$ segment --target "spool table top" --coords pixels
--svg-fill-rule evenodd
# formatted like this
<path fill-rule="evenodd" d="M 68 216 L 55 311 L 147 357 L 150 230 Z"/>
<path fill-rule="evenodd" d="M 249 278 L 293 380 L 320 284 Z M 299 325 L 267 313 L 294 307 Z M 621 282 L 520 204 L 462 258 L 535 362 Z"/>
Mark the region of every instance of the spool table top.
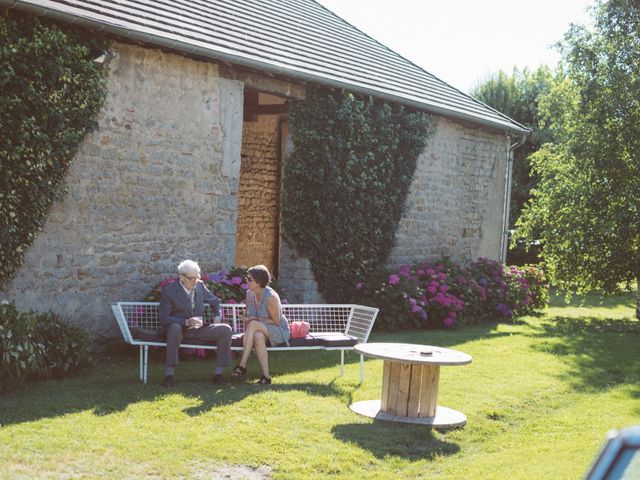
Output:
<path fill-rule="evenodd" d="M 472 357 L 465 353 L 454 350 L 436 346 L 412 344 L 392 343 L 363 343 L 354 346 L 354 350 L 368 357 L 405 363 L 447 366 L 463 365 L 471 363 Z"/>

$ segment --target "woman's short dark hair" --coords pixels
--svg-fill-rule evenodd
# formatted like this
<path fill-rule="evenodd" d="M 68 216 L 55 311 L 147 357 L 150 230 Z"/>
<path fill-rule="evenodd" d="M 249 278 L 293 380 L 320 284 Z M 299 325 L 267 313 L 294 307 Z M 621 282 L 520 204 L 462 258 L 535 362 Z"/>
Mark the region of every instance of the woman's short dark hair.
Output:
<path fill-rule="evenodd" d="M 271 276 L 267 267 L 263 265 L 257 265 L 248 269 L 248 274 L 252 276 L 255 281 L 263 288 L 267 286 L 271 280 Z"/>

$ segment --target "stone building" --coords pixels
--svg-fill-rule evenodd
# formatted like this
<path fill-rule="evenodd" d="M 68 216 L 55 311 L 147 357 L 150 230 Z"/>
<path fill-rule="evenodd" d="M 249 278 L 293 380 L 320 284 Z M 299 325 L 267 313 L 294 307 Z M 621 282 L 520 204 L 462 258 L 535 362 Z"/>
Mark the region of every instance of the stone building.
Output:
<path fill-rule="evenodd" d="M 393 52 L 311 0 L 219 1 L 198 2 L 182 1 L 152 3 L 140 0 L 125 2 L 22 0 L 0 0 L 0 9 L 15 9 L 81 26 L 111 38 L 107 98 L 98 119 L 99 128 L 85 138 L 65 180 L 69 194 L 54 207 L 44 229 L 25 255 L 24 263 L 13 280 L 4 285 L 0 297 L 14 300 L 19 309 L 54 310 L 101 336 L 112 336 L 116 330 L 109 306 L 113 301 L 140 300 L 155 283 L 174 272 L 180 259 L 195 258 L 208 272 L 234 265 L 265 263 L 277 274 L 293 302 L 320 302 L 307 259 L 301 258 L 281 239 L 279 206 L 282 165 L 292 146 L 288 136 L 287 113 L 290 100 L 303 98 L 308 84 L 342 88 L 419 108 L 432 115 L 435 131 L 420 159 L 389 263 L 395 265 L 428 256 L 447 255 L 462 261 L 482 256 L 499 260 L 505 247 L 505 220 L 507 216 L 510 154 L 529 131 L 514 121 L 457 90 Z"/>

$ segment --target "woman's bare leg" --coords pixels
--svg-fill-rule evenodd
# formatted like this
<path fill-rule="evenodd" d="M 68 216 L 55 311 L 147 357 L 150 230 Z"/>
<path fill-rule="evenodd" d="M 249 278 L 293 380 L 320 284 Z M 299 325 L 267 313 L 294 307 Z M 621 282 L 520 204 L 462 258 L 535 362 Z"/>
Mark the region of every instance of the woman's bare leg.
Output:
<path fill-rule="evenodd" d="M 257 332 L 261 332 L 268 339 L 268 332 L 265 326 L 261 322 L 253 321 L 248 324 L 246 328 L 246 332 L 244 336 L 244 347 L 241 359 L 239 365 L 245 368 L 247 364 L 251 351 L 254 347 L 254 339 Z"/>
<path fill-rule="evenodd" d="M 270 379 L 268 363 L 267 339 L 263 332 L 260 331 L 255 333 L 254 338 L 254 347 L 256 352 L 256 356 L 261 367 L 263 376 Z"/>

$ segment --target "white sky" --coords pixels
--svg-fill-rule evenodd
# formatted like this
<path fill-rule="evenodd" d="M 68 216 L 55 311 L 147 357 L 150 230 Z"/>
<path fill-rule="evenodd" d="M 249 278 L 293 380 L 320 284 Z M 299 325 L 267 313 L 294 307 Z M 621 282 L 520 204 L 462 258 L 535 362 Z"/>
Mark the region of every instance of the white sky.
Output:
<path fill-rule="evenodd" d="M 590 18 L 587 9 L 593 2 L 588 0 L 340 0 L 316 0 L 367 34 L 434 75 L 466 93 L 491 74 L 500 70 L 511 72 L 514 66 L 534 69 L 543 64 L 555 66 L 559 58 L 558 51 L 550 46 L 560 40 L 571 23 L 586 24 Z"/>

